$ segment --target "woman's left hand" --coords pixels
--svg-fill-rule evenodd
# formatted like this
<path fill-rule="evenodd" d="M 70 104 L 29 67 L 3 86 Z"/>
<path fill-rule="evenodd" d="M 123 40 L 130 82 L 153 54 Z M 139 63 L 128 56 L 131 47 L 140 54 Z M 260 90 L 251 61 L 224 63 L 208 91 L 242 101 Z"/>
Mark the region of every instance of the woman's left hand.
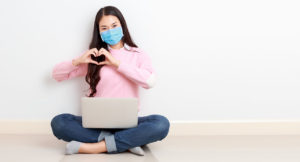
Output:
<path fill-rule="evenodd" d="M 105 57 L 105 61 L 99 62 L 98 65 L 110 65 L 116 67 L 117 69 L 120 63 L 120 61 L 114 58 L 111 53 L 106 50 L 105 48 L 101 48 L 96 55 L 97 56 L 99 56 L 104 55 Z"/>

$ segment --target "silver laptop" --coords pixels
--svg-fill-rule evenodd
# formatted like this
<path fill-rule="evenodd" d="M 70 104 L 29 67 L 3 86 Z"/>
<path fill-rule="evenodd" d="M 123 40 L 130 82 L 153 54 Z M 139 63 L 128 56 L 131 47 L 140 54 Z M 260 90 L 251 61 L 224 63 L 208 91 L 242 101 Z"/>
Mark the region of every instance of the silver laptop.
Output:
<path fill-rule="evenodd" d="M 114 98 L 92 97 L 82 97 L 81 100 L 82 123 L 83 128 L 130 128 L 138 126 L 138 98 Z"/>

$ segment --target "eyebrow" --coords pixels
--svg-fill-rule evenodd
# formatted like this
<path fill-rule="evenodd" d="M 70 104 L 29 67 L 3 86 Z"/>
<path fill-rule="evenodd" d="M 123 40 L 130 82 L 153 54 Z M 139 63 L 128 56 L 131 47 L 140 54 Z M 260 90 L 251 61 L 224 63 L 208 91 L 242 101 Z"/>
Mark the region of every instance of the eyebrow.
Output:
<path fill-rule="evenodd" d="M 106 27 L 106 25 L 102 25 L 99 27 Z M 114 22 L 113 24 L 112 22 L 112 25 L 116 23 L 118 22 Z"/>

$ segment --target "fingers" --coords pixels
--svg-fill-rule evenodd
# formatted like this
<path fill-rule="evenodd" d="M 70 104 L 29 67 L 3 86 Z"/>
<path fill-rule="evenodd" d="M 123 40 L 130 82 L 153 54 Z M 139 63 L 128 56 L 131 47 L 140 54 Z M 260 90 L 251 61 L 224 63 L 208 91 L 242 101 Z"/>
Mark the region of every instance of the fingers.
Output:
<path fill-rule="evenodd" d="M 91 63 L 98 65 L 105 65 L 110 63 L 107 61 L 103 61 L 98 63 L 97 61 L 91 60 L 88 62 Z"/>
<path fill-rule="evenodd" d="M 102 55 L 102 54 L 106 56 L 106 52 L 107 52 L 105 48 L 101 48 L 99 51 L 99 54 Z"/>
<path fill-rule="evenodd" d="M 96 58 L 96 53 L 93 51 L 89 51 L 88 54 L 87 52 L 85 56 L 88 57 L 91 55 L 95 56 Z"/>
<path fill-rule="evenodd" d="M 91 48 L 91 54 L 92 54 L 96 57 L 98 55 L 98 51 L 97 48 L 93 48 L 92 50 Z"/>
<path fill-rule="evenodd" d="M 93 51 L 93 54 L 96 58 L 98 55 L 98 51 Z"/>
<path fill-rule="evenodd" d="M 105 55 L 106 57 L 107 51 L 105 48 L 101 48 L 98 52 L 98 49 L 97 48 L 93 48 L 90 50 L 90 54 L 92 54 L 96 57 L 103 55 Z"/>
<path fill-rule="evenodd" d="M 103 54 L 101 49 L 103 48 L 101 48 L 98 52 L 98 56 L 101 56 Z"/>
<path fill-rule="evenodd" d="M 92 63 L 98 65 L 98 62 L 93 60 L 90 60 L 89 63 Z"/>
<path fill-rule="evenodd" d="M 99 53 L 94 52 L 93 51 L 93 54 L 96 58 L 98 54 Z"/>

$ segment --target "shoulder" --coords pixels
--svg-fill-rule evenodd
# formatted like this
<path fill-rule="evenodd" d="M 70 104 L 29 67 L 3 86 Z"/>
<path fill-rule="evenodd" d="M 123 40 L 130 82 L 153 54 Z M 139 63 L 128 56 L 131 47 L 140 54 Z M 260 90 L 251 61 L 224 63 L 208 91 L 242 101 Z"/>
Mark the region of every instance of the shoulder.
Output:
<path fill-rule="evenodd" d="M 138 47 L 132 47 L 126 44 L 124 46 L 126 50 L 127 50 L 134 53 L 140 54 L 144 54 L 145 52 L 145 51 Z"/>
<path fill-rule="evenodd" d="M 126 46 L 125 44 L 125 48 L 130 52 L 136 56 L 138 57 L 139 62 L 151 62 L 151 58 L 150 57 L 146 51 L 138 47 L 132 47 L 128 45 Z"/>

